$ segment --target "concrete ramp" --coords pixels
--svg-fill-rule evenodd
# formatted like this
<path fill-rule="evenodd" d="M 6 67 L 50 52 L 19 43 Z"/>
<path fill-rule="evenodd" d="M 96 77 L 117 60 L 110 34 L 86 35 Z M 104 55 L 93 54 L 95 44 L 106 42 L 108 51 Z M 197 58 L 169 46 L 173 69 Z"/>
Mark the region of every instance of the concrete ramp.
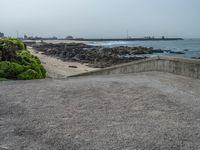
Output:
<path fill-rule="evenodd" d="M 137 61 L 132 62 L 124 64 L 118 65 L 111 67 L 95 71 L 93 71 L 76 75 L 70 77 L 86 76 L 93 75 L 102 75 L 121 74 L 135 73 L 142 72 L 155 71 L 166 72 L 174 74 L 179 75 L 190 77 L 198 79 L 200 78 L 200 60 L 190 59 L 186 58 L 168 57 L 163 57 L 157 56 L 159 57 L 155 57 Z"/>
<path fill-rule="evenodd" d="M 165 150 L 200 150 L 200 80 L 172 74 L 159 72 L 145 72 L 143 73 L 136 73 L 123 75 L 97 76 L 84 77 L 58 80 L 52 79 L 20 81 L 6 81 L 0 82 L 0 150 L 84 150 Z"/>

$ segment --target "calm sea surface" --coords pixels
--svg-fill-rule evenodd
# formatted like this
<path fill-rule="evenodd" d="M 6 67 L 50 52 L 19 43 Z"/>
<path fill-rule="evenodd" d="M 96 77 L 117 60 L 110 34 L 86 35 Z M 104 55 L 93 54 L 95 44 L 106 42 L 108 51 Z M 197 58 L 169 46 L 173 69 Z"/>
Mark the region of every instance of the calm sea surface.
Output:
<path fill-rule="evenodd" d="M 186 54 L 169 54 L 169 53 L 153 54 L 148 56 L 152 57 L 150 56 L 167 55 L 175 55 L 181 57 L 190 57 L 188 58 L 195 57 L 200 57 L 200 39 L 184 39 L 186 40 L 170 41 L 117 41 L 99 42 L 91 42 L 89 43 L 90 45 L 101 46 L 109 47 L 124 46 L 134 47 L 137 46 L 152 47 L 156 49 L 169 50 L 171 50 L 175 52 L 183 52 Z"/>

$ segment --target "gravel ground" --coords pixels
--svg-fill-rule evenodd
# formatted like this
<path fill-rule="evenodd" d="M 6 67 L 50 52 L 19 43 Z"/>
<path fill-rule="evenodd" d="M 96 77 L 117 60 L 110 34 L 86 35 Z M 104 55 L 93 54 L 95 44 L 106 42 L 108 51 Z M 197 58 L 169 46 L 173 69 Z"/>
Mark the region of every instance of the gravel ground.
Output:
<path fill-rule="evenodd" d="M 4 81 L 0 82 L 0 150 L 5 150 L 9 149 L 16 150 L 74 150 L 78 149 L 87 150 L 87 149 L 94 150 L 123 150 L 164 149 L 169 150 L 173 149 L 178 150 L 200 149 L 200 80 L 165 73 L 155 72 L 121 75 L 84 77 L 62 80 L 54 79 L 50 79 L 30 81 Z"/>

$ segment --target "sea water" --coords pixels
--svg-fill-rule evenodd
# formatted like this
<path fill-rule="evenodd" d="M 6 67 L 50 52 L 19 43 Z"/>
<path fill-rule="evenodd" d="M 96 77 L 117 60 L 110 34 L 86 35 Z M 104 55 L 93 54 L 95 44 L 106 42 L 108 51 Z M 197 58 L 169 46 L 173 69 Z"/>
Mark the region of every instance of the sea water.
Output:
<path fill-rule="evenodd" d="M 98 46 L 111 47 L 125 46 L 134 47 L 140 46 L 147 47 L 152 47 L 155 49 L 170 50 L 174 52 L 182 52 L 185 54 L 180 54 L 162 53 L 158 53 L 149 55 L 147 56 L 153 57 L 151 56 L 168 55 L 173 55 L 181 57 L 196 58 L 200 58 L 200 39 L 183 39 L 185 40 L 167 41 L 115 41 L 95 42 L 91 42 L 90 45 Z"/>

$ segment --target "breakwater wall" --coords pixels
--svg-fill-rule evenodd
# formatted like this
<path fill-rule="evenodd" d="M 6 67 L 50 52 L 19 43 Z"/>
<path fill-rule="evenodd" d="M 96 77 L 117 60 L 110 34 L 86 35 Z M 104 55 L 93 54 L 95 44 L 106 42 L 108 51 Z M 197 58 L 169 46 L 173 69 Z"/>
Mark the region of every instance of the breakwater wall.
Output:
<path fill-rule="evenodd" d="M 200 60 L 190 59 L 185 58 L 167 57 L 163 57 L 157 56 L 159 57 L 155 57 L 137 61 L 132 62 L 124 64 L 118 65 L 111 67 L 107 68 L 80 74 L 72 76 L 69 77 L 73 77 L 84 76 L 95 75 L 103 75 L 120 74 L 135 73 L 142 72 L 155 71 L 166 72 L 174 74 L 179 75 L 200 79 Z"/>
<path fill-rule="evenodd" d="M 78 41 L 91 41 L 95 42 L 96 40 L 96 42 L 101 41 L 166 41 L 181 40 L 185 40 L 181 38 L 134 38 L 120 39 L 115 39 L 117 38 L 113 39 L 84 39 L 80 38 L 82 39 L 69 39 L 67 40 Z"/>

